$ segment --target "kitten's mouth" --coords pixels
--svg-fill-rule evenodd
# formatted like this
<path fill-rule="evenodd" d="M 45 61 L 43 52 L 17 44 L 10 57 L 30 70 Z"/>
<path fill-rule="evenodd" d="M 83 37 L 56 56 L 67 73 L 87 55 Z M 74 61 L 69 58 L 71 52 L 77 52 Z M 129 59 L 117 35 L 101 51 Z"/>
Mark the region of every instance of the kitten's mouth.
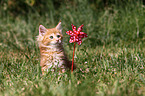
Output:
<path fill-rule="evenodd" d="M 61 44 L 61 41 L 59 40 L 57 40 L 55 41 L 50 42 L 46 45 L 56 45 Z"/>
<path fill-rule="evenodd" d="M 56 44 L 60 44 L 61 42 L 62 41 L 58 40 L 57 39 Z"/>
<path fill-rule="evenodd" d="M 50 45 L 56 45 L 60 44 L 60 42 L 56 42 L 54 43 L 50 43 Z"/>

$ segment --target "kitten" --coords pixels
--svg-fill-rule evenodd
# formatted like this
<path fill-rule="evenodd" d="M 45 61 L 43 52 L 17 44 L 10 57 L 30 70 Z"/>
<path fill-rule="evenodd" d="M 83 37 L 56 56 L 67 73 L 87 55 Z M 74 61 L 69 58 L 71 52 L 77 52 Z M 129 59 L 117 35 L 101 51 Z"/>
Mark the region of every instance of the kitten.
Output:
<path fill-rule="evenodd" d="M 39 36 L 38 34 L 37 39 L 39 46 L 41 57 L 40 65 L 41 67 L 42 74 L 43 74 L 49 70 L 54 71 L 59 68 L 59 72 L 65 72 L 66 69 L 71 69 L 71 63 L 68 59 L 64 51 L 64 49 L 62 45 L 62 41 L 63 37 L 62 33 L 61 22 L 59 22 L 57 26 L 55 28 L 47 29 L 42 25 L 39 26 Z M 74 70 L 76 67 L 77 66 L 74 66 Z"/>

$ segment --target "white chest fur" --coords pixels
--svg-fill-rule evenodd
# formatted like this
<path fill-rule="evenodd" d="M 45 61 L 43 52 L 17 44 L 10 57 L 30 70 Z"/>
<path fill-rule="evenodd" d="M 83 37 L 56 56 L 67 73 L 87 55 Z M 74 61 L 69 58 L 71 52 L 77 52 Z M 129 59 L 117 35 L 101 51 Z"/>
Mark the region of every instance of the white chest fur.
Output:
<path fill-rule="evenodd" d="M 57 52 L 53 54 L 53 61 L 52 59 L 51 63 L 47 63 L 46 65 L 48 66 L 48 70 L 51 69 L 51 71 L 54 71 L 54 69 L 59 68 L 64 69 L 64 65 L 63 64 L 64 62 L 61 57 L 63 55 L 61 51 L 59 54 Z"/>

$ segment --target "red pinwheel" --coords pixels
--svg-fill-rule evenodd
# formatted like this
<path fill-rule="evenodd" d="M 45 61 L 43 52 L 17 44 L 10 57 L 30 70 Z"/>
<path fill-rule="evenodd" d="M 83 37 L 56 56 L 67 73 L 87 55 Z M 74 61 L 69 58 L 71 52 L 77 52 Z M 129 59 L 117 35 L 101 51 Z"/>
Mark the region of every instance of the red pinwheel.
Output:
<path fill-rule="evenodd" d="M 73 31 L 69 30 L 71 31 L 66 31 L 67 34 L 71 36 L 69 41 L 70 43 L 77 42 L 79 46 L 82 42 L 81 38 L 88 37 L 88 36 L 86 33 L 82 32 L 81 32 L 83 28 L 84 25 L 82 24 L 76 31 L 76 25 L 75 27 L 72 23 L 71 27 L 72 26 Z"/>
<path fill-rule="evenodd" d="M 74 48 L 73 52 L 72 65 L 72 70 L 71 71 L 73 72 L 74 56 L 75 50 L 75 42 L 77 42 L 79 46 L 82 42 L 82 39 L 80 38 L 88 37 L 88 35 L 86 33 L 82 32 L 81 32 L 83 28 L 84 25 L 82 24 L 76 31 L 76 26 L 75 26 L 72 24 L 71 23 L 72 29 L 74 31 L 69 30 L 71 31 L 66 31 L 67 34 L 71 36 L 69 42 L 72 43 L 74 42 Z"/>

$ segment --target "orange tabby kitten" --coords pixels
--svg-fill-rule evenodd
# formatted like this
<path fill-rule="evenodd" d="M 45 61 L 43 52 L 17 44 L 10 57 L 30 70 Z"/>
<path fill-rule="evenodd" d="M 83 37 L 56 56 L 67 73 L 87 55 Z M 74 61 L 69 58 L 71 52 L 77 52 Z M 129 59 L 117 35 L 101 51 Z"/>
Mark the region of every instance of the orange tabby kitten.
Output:
<path fill-rule="evenodd" d="M 47 70 L 55 71 L 55 69 L 59 68 L 59 72 L 63 72 L 67 69 L 71 69 L 71 63 L 67 58 L 67 57 L 64 52 L 64 50 L 62 44 L 62 40 L 63 38 L 62 33 L 61 22 L 59 22 L 57 26 L 55 28 L 47 29 L 42 25 L 39 26 L 39 35 L 37 36 L 37 40 L 39 44 L 40 52 L 41 56 L 40 67 L 41 65 L 42 74 L 45 74 L 43 73 L 49 71 Z M 75 66 L 74 67 L 75 69 Z"/>

